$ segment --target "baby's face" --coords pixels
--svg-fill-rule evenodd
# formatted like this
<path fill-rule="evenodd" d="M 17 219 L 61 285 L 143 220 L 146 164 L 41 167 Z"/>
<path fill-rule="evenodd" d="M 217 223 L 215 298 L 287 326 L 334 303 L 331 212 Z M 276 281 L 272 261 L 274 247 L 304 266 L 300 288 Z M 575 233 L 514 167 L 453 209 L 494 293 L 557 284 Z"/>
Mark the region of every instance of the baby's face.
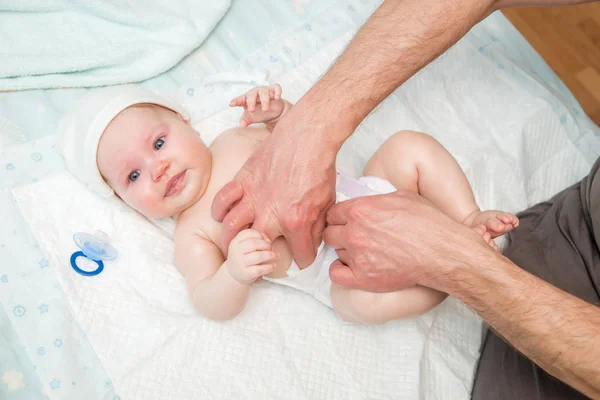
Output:
<path fill-rule="evenodd" d="M 98 167 L 105 180 L 124 201 L 144 215 L 151 218 L 161 218 L 175 216 L 195 203 L 206 190 L 211 172 L 211 156 L 210 152 L 196 131 L 177 114 L 160 106 L 135 106 L 122 111 L 108 126 L 104 132 L 99 143 L 97 158 Z"/>

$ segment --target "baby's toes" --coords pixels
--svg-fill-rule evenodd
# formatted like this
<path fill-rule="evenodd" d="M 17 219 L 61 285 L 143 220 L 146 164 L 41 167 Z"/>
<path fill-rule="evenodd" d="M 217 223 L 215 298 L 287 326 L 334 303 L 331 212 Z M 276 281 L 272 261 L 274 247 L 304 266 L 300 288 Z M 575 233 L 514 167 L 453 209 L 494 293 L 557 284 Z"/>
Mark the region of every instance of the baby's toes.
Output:
<path fill-rule="evenodd" d="M 485 225 L 488 231 L 493 231 L 491 232 L 499 234 L 504 233 L 504 232 L 506 228 L 506 224 L 501 221 L 500 219 L 496 219 L 492 218 L 492 219 L 487 220 Z"/>
<path fill-rule="evenodd" d="M 502 214 L 503 215 L 499 216 L 499 219 L 506 224 L 510 225 L 513 227 L 517 227 L 518 225 L 518 221 L 519 221 L 517 217 L 510 213 L 502 213 Z"/>
<path fill-rule="evenodd" d="M 514 228 L 517 228 L 518 227 L 520 223 L 519 219 L 515 216 L 513 214 L 513 220 L 512 224 Z"/>

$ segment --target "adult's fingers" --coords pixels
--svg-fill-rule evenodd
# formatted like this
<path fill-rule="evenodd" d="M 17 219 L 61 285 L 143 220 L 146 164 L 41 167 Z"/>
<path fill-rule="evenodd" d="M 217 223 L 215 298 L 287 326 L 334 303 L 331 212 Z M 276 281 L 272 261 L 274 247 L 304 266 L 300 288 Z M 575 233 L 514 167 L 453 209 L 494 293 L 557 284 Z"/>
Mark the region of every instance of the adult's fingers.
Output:
<path fill-rule="evenodd" d="M 229 212 L 223 220 L 223 230 L 222 241 L 223 249 L 228 249 L 231 241 L 240 231 L 251 226 L 254 219 L 254 213 L 242 202 L 240 202 L 231 210 Z"/>
<path fill-rule="evenodd" d="M 348 266 L 344 264 L 338 259 L 331 264 L 329 271 L 329 275 L 332 283 L 348 288 L 359 289 L 360 285 L 356 277 L 353 272 Z"/>
<path fill-rule="evenodd" d="M 346 227 L 342 225 L 330 225 L 326 227 L 323 233 L 323 239 L 327 245 L 335 249 L 340 249 L 346 247 L 344 240 L 344 232 Z"/>
<path fill-rule="evenodd" d="M 302 228 L 292 232 L 283 232 L 286 238 L 290 247 L 291 252 L 299 267 L 302 269 L 307 267 L 313 263 L 316 257 L 317 247 L 315 247 L 310 226 L 304 225 Z"/>
<path fill-rule="evenodd" d="M 324 209 L 319 216 L 319 218 L 314 223 L 311 229 L 311 234 L 313 241 L 313 248 L 318 250 L 323 240 L 323 235 L 324 229 L 326 225 L 326 212 Z"/>
<path fill-rule="evenodd" d="M 353 201 L 354 200 L 348 200 L 333 205 L 327 212 L 326 221 L 328 225 L 345 225 L 348 220 L 347 214 L 350 207 Z"/>
<path fill-rule="evenodd" d="M 213 219 L 222 223 L 225 217 L 235 204 L 243 198 L 244 194 L 242 184 L 234 180 L 229 182 L 216 194 L 211 207 L 211 214 Z"/>
<path fill-rule="evenodd" d="M 252 229 L 256 230 L 264 234 L 271 242 L 273 241 L 282 234 L 277 222 L 265 215 L 259 215 L 254 221 Z"/>
<path fill-rule="evenodd" d="M 347 265 L 345 266 L 351 265 L 350 258 L 350 257 L 347 250 L 345 249 L 338 249 L 335 251 L 338 257 L 338 260 L 343 263 L 341 264 Z"/>

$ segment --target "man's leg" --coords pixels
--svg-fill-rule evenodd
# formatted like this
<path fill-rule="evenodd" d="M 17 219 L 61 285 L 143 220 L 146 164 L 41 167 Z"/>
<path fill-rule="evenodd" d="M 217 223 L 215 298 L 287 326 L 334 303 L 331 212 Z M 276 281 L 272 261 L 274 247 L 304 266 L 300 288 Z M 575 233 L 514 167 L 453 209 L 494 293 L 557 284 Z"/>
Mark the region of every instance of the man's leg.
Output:
<path fill-rule="evenodd" d="M 590 177 L 558 194 L 552 200 L 537 205 L 518 215 L 520 219 L 520 226 L 509 234 L 509 241 L 504 254 L 523 269 L 576 296 L 593 304 L 600 304 L 598 285 L 600 274 L 600 255 L 592 227 L 592 220 L 600 218 L 598 207 L 586 206 L 586 187 L 600 192 L 600 184 L 595 188 L 590 184 L 596 176 L 597 168 L 592 170 Z M 489 331 L 484 342 L 475 380 L 472 396 L 473 400 L 511 400 L 516 399 L 539 400 L 572 400 L 588 398 L 548 374 L 532 362 L 524 357 L 492 331 Z M 594 179 L 600 183 L 600 178 Z"/>

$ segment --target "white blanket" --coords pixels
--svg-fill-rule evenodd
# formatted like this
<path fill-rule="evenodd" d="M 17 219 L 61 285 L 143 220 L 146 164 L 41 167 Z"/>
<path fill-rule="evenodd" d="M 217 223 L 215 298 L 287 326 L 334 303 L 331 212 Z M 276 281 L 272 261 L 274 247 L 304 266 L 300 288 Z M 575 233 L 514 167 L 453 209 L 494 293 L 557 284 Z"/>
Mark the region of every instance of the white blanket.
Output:
<path fill-rule="evenodd" d="M 233 321 L 222 323 L 209 322 L 196 314 L 188 301 L 184 283 L 172 263 L 173 244 L 168 234 L 124 206 L 110 206 L 65 173 L 12 191 L 14 196 L 37 241 L 51 260 L 75 314 L 123 399 L 262 398 L 312 399 L 319 398 L 338 399 L 391 398 L 414 399 L 468 399 L 481 340 L 482 321 L 456 299 L 448 299 L 441 306 L 421 318 L 373 327 L 352 326 L 337 319 L 332 311 L 305 294 L 265 282 L 255 286 L 247 309 Z M 464 40 L 398 90 L 365 121 L 340 152 L 338 168 L 356 177 L 367 159 L 390 134 L 402 129 L 416 129 L 432 134 L 456 156 L 472 184 L 479 204 L 484 208 L 499 208 L 515 212 L 547 197 L 583 176 L 590 165 L 568 137 L 585 135 L 571 111 L 557 101 L 553 93 L 515 67 L 509 60 L 501 65 L 492 60 L 471 41 Z M 107 262 L 103 273 L 91 279 L 74 274 L 68 263 L 70 254 L 77 249 L 70 238 L 75 231 L 105 230 L 121 254 L 115 261 Z M 285 72 L 272 72 L 270 79 L 281 82 L 286 99 L 296 100 L 309 88 L 349 40 L 349 35 L 329 46 L 300 68 Z M 208 135 L 238 123 L 239 111 L 225 110 L 205 120 L 196 114 L 196 127 Z M 203 89 L 199 84 L 182 88 L 179 100 L 193 107 L 193 99 L 184 98 L 190 88 Z"/>

